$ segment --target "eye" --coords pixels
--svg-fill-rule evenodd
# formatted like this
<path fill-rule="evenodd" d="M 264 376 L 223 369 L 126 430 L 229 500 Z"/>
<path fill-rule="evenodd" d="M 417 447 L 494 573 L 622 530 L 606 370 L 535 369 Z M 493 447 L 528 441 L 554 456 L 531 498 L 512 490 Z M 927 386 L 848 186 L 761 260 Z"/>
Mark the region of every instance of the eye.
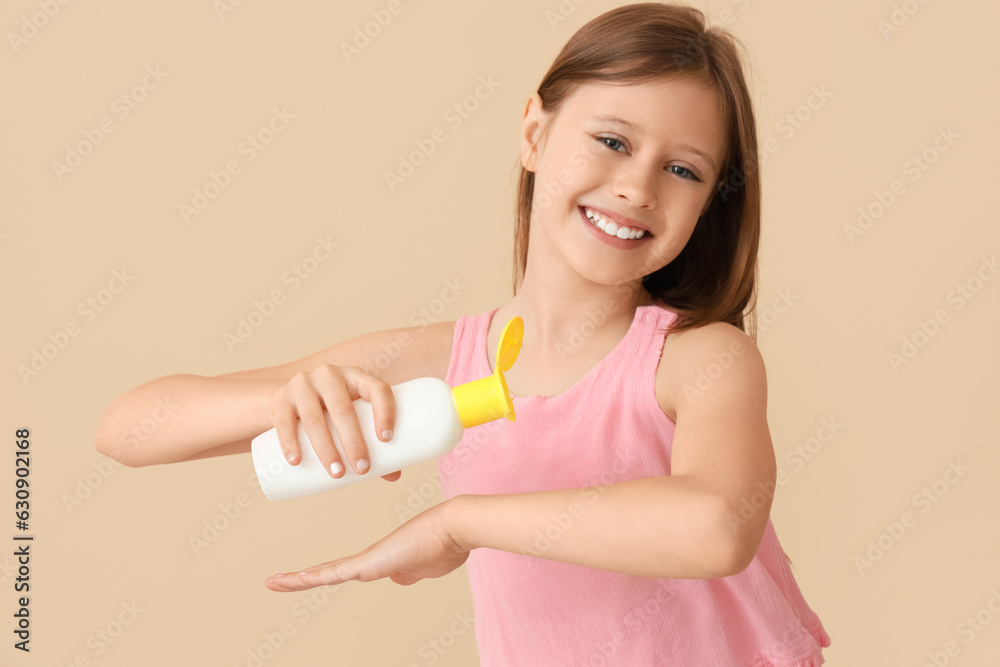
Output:
<path fill-rule="evenodd" d="M 613 137 L 608 137 L 596 137 L 597 140 L 613 150 L 618 150 L 613 146 L 608 144 L 607 142 L 612 142 L 620 146 L 624 146 L 624 144 L 619 140 Z"/>
<path fill-rule="evenodd" d="M 606 136 L 597 136 L 595 139 L 612 150 L 619 152 L 617 146 L 624 147 L 623 142 L 617 138 Z M 679 165 L 672 165 L 666 169 L 679 169 L 684 173 L 672 172 L 685 179 L 700 182 L 700 179 L 690 170 Z"/>
<path fill-rule="evenodd" d="M 688 174 L 688 176 L 682 176 L 683 178 L 687 178 L 696 181 L 701 181 L 694 174 L 692 171 L 684 167 L 677 165 L 673 165 L 667 169 L 671 169 L 676 168 L 682 170 Z"/>

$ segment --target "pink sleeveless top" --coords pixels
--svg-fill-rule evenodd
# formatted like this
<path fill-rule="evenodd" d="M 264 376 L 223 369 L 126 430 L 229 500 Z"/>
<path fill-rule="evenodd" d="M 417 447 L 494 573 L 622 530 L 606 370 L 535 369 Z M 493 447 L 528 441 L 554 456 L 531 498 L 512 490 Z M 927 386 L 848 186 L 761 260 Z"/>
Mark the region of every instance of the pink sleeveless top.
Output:
<path fill-rule="evenodd" d="M 825 661 L 820 650 L 831 642 L 820 621 L 802 597 L 770 520 L 752 564 L 736 575 L 712 579 L 677 579 L 642 577 L 489 548 L 474 548 L 466 563 L 473 595 L 476 639 L 482 667 L 696 666 L 701 667 L 820 667 Z M 655 398 L 654 379 L 667 328 L 677 314 L 656 304 L 638 307 L 627 334 L 609 354 L 568 390 L 554 397 L 514 397 L 516 422 L 503 419 L 467 429 L 459 445 L 437 461 L 445 499 L 461 494 L 506 494 L 581 487 L 670 474 L 671 447 L 675 424 L 662 411 Z M 494 311 L 457 318 L 446 382 L 453 386 L 489 375 L 491 355 L 487 357 L 487 330 Z"/>

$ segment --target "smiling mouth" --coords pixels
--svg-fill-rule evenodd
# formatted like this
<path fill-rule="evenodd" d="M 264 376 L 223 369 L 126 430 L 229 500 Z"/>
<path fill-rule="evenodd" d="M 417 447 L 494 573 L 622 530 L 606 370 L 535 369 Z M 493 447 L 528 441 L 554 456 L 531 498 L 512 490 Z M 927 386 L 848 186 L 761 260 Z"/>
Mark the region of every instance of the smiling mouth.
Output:
<path fill-rule="evenodd" d="M 607 220 L 598 213 L 584 206 L 578 206 L 578 210 L 585 221 L 601 233 L 611 238 L 634 243 L 653 237 L 652 233 L 646 230 L 640 229 L 633 230 L 627 227 L 619 225 L 613 221 Z"/>

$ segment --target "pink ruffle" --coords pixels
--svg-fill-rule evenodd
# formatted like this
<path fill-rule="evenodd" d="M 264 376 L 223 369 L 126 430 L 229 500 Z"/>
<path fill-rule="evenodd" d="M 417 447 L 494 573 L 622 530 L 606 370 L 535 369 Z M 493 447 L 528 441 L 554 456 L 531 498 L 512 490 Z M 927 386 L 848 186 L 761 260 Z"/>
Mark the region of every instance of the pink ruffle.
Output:
<path fill-rule="evenodd" d="M 809 653 L 809 655 L 787 661 L 776 662 L 768 658 L 764 658 L 754 663 L 752 667 L 820 667 L 825 663 L 825 659 L 820 652 Z M 819 647 L 827 647 L 831 645 L 831 640 L 828 634 L 822 626 L 809 630 Z"/>

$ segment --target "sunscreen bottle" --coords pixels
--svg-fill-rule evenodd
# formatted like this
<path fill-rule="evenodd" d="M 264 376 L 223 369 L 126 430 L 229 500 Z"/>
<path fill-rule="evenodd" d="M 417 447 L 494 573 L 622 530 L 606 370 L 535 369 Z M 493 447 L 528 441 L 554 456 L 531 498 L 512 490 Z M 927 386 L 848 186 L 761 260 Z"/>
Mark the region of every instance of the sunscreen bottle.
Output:
<path fill-rule="evenodd" d="M 260 485 L 268 500 L 297 498 L 343 487 L 357 482 L 375 478 L 448 453 L 461 441 L 465 429 L 506 417 L 515 422 L 514 406 L 502 372 L 511 368 L 518 355 L 523 336 L 523 320 L 516 316 L 507 322 L 499 340 L 495 370 L 492 375 L 454 387 L 435 377 L 422 377 L 391 386 L 396 406 L 396 418 L 391 439 L 385 443 L 376 436 L 372 404 L 360 398 L 353 401 L 363 438 L 368 448 L 370 467 L 364 474 L 358 474 L 349 465 L 332 419 L 327 411 L 323 412 L 338 452 L 345 465 L 345 473 L 339 478 L 333 478 L 318 458 L 300 420 L 296 420 L 301 459 L 294 467 L 283 456 L 275 427 L 253 438 L 251 447 L 253 464 Z"/>

